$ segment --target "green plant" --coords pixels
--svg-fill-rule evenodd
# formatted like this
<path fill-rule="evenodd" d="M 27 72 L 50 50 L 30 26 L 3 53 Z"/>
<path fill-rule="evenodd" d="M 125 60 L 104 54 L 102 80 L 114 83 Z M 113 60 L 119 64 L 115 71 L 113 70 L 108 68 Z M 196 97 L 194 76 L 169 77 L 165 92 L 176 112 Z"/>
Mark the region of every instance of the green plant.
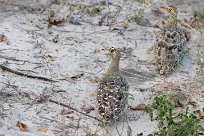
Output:
<path fill-rule="evenodd" d="M 175 111 L 174 107 L 171 103 L 170 97 L 166 96 L 160 96 L 155 98 L 153 103 L 150 107 L 146 108 L 146 111 L 149 115 L 152 121 L 158 121 L 159 123 L 159 131 L 151 134 L 148 136 L 197 136 L 199 135 L 198 132 L 201 127 L 199 124 L 200 123 L 200 119 L 198 119 L 198 117 L 193 114 L 190 114 L 187 107 L 186 112 L 177 114 L 178 115 L 173 114 Z M 140 133 L 139 136 L 142 136 Z"/>
<path fill-rule="evenodd" d="M 203 24 L 204 22 L 204 10 L 197 10 L 195 11 L 194 12 L 194 16 L 196 16 Z"/>
<path fill-rule="evenodd" d="M 94 7 L 92 7 L 88 9 L 88 14 L 93 15 L 97 14 L 101 12 L 101 8 L 98 6 Z"/>
<path fill-rule="evenodd" d="M 133 21 L 131 22 L 137 22 L 135 23 L 141 22 L 142 19 L 143 21 L 144 15 L 144 9 L 137 9 L 134 14 L 134 15 L 129 17 L 128 20 L 129 22 Z"/>

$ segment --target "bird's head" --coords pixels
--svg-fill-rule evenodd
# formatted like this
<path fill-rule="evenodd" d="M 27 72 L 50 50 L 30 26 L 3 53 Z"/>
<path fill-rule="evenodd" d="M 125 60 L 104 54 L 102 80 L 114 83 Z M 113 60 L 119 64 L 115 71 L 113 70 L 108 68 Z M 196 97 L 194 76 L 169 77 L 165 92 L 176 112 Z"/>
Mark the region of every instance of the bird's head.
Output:
<path fill-rule="evenodd" d="M 169 6 L 164 9 L 172 16 L 176 17 L 178 12 L 176 7 L 172 6 Z"/>
<path fill-rule="evenodd" d="M 105 49 L 112 58 L 113 59 L 120 59 L 121 55 L 121 53 L 119 49 L 112 47 L 108 48 Z"/>

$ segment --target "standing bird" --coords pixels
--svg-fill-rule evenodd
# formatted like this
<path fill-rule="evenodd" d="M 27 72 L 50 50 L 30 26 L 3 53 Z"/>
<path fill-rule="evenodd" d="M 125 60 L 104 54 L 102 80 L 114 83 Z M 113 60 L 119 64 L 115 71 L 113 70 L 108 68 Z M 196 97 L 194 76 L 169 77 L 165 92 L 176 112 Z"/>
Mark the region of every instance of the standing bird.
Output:
<path fill-rule="evenodd" d="M 159 73 L 163 75 L 169 74 L 173 72 L 176 68 L 183 58 L 186 51 L 186 38 L 183 32 L 179 27 L 177 23 L 177 10 L 175 7 L 171 6 L 166 8 L 166 11 L 170 14 L 168 20 L 163 29 L 156 34 L 156 41 L 154 45 L 154 51 L 156 58 L 156 63 Z"/>
<path fill-rule="evenodd" d="M 128 87 L 127 83 L 123 77 L 119 74 L 119 63 L 121 55 L 120 50 L 112 47 L 111 48 L 107 48 L 108 54 L 112 57 L 112 61 L 106 73 L 102 78 L 99 83 L 97 91 L 97 92 L 98 112 L 101 117 L 103 121 L 106 125 L 109 125 L 115 122 L 124 112 L 124 110 L 127 104 L 128 91 Z"/>

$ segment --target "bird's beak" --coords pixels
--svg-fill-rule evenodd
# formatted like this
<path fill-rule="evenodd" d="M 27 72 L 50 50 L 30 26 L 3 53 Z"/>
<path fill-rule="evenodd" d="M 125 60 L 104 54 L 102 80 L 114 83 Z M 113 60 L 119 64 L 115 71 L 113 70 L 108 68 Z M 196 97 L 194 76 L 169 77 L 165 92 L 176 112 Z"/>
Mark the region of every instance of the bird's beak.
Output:
<path fill-rule="evenodd" d="M 173 16 L 177 16 L 175 15 L 177 14 L 172 7 L 166 7 L 164 8 L 166 12 Z"/>
<path fill-rule="evenodd" d="M 110 52 L 110 48 L 105 48 L 100 50 L 105 51 Z"/>
<path fill-rule="evenodd" d="M 106 49 L 104 50 L 109 52 L 111 50 L 108 48 L 104 48 Z"/>

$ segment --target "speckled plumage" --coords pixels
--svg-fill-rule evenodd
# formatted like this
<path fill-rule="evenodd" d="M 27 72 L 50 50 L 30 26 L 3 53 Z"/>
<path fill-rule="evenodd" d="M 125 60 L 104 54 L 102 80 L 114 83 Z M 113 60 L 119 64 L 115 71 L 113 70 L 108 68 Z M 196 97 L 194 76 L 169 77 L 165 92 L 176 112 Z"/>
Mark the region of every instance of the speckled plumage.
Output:
<path fill-rule="evenodd" d="M 97 92 L 98 112 L 102 119 L 105 124 L 109 124 L 109 125 L 117 120 L 123 112 L 125 108 L 127 103 L 128 91 L 128 87 L 127 83 L 124 78 L 120 75 L 118 70 L 111 73 L 106 73 L 100 81 L 97 91 Z M 120 60 L 116 60 L 112 59 L 112 61 L 118 61 Z"/>
<path fill-rule="evenodd" d="M 156 58 L 156 63 L 159 73 L 164 75 L 172 73 L 176 68 L 183 58 L 186 50 L 186 39 L 184 34 L 178 26 L 177 23 L 177 12 L 176 8 L 172 7 L 169 7 L 170 11 L 170 16 L 164 28 L 156 34 L 156 41 L 154 45 L 154 51 Z"/>

